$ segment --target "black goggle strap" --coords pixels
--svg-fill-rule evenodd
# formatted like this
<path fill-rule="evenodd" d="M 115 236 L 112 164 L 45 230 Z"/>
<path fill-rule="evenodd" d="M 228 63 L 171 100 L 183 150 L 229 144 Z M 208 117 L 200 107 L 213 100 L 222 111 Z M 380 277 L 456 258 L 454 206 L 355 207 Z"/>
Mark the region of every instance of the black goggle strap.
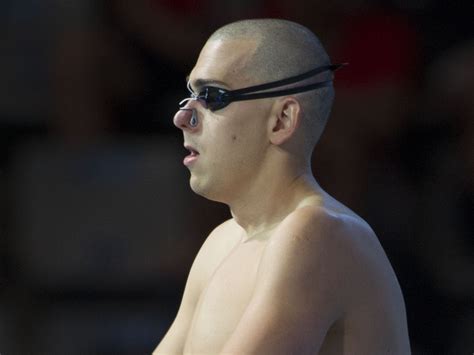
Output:
<path fill-rule="evenodd" d="M 332 80 L 327 80 L 329 81 L 320 82 L 303 86 L 297 87 L 281 90 L 266 92 L 245 94 L 237 95 L 225 96 L 224 101 L 230 102 L 239 101 L 249 100 L 274 97 L 283 96 L 304 92 L 320 88 L 329 86 L 332 84 Z"/>
<path fill-rule="evenodd" d="M 230 91 L 228 91 L 226 95 L 234 96 L 258 91 L 266 90 L 287 85 L 295 83 L 311 77 L 321 73 L 328 70 L 334 71 L 347 64 L 346 62 L 341 64 L 326 65 L 314 69 L 305 73 L 292 77 L 280 80 L 275 81 L 268 83 Z"/>

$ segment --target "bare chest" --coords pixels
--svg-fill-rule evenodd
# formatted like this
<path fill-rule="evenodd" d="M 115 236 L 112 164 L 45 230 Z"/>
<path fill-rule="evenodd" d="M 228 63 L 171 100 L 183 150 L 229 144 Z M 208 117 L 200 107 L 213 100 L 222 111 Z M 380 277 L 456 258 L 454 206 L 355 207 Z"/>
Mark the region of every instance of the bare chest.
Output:
<path fill-rule="evenodd" d="M 254 289 L 259 265 L 264 247 L 263 243 L 249 242 L 238 246 L 227 256 L 215 271 L 202 293 L 197 306 L 185 346 L 185 353 L 217 353 L 223 346 L 234 330 L 248 305 Z"/>

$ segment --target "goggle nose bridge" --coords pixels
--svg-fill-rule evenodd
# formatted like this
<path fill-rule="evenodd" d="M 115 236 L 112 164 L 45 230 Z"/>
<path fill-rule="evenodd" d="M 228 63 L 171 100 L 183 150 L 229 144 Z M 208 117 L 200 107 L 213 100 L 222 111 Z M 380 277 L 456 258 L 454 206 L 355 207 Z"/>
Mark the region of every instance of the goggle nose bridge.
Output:
<path fill-rule="evenodd" d="M 192 90 L 191 85 L 191 84 L 188 80 L 187 87 L 187 88 L 190 93 L 190 97 L 188 97 L 184 99 L 179 102 L 179 106 L 183 106 L 186 103 L 190 101 L 197 101 L 201 99 L 203 99 L 205 102 L 207 98 L 207 90 L 204 97 L 198 93 L 196 93 Z"/>
<path fill-rule="evenodd" d="M 191 96 L 191 97 L 186 98 L 180 101 L 179 104 L 180 107 L 185 106 L 186 103 L 190 101 L 198 101 L 199 99 L 199 98 L 196 94 L 192 93 Z"/>

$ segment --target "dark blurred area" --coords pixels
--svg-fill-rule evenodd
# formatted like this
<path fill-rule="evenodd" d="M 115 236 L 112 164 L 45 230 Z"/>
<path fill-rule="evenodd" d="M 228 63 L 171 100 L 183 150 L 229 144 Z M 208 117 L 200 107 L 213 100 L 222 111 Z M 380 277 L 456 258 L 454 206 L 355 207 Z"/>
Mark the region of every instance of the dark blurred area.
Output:
<path fill-rule="evenodd" d="M 227 208 L 194 195 L 188 185 L 189 173 L 181 162 L 184 155 L 181 133 L 171 125 L 178 101 L 187 95 L 185 80 L 205 40 L 216 28 L 231 21 L 250 17 L 276 17 L 298 21 L 320 36 L 334 62 L 351 63 L 336 75 L 336 101 L 328 128 L 314 155 L 314 173 L 325 189 L 360 214 L 373 226 L 393 265 L 405 295 L 413 354 L 471 354 L 474 350 L 474 90 L 474 3 L 468 0 L 316 1 L 116 0 L 3 0 L 0 4 L 0 354 L 150 354 L 174 318 L 193 257 L 212 228 L 230 216 Z"/>

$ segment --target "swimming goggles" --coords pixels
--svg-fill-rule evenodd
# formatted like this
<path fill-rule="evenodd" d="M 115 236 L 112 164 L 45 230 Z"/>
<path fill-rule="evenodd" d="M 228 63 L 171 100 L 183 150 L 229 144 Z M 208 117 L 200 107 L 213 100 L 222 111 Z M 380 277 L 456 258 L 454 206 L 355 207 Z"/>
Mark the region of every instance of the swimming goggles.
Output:
<path fill-rule="evenodd" d="M 216 111 L 224 108 L 233 102 L 237 101 L 252 100 L 266 98 L 276 97 L 300 93 L 332 85 L 332 80 L 324 81 L 306 85 L 279 90 L 271 91 L 264 91 L 288 85 L 293 84 L 329 70 L 334 71 L 347 64 L 346 62 L 341 64 L 327 65 L 319 67 L 305 73 L 285 79 L 279 80 L 264 84 L 233 90 L 227 90 L 222 88 L 211 86 L 204 86 L 198 94 L 192 91 L 189 81 L 187 86 L 191 96 L 183 100 L 178 104 L 182 108 L 189 101 L 197 100 L 201 102 L 203 106 L 211 111 Z"/>

